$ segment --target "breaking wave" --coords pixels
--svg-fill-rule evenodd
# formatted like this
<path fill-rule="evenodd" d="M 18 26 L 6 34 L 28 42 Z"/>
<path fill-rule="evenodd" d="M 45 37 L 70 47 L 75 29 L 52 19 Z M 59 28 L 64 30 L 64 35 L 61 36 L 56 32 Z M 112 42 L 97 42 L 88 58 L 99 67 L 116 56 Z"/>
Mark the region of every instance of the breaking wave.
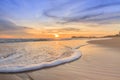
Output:
<path fill-rule="evenodd" d="M 26 45 L 24 44 L 21 45 L 19 42 L 20 45 L 16 44 L 18 45 L 14 44 L 12 47 L 11 44 L 8 44 L 1 47 L 6 47 L 4 48 L 0 48 L 0 52 L 3 52 L 3 54 L 0 54 L 0 72 L 20 72 L 34 70 L 43 68 L 48 67 L 55 66 L 60 64 L 69 62 L 77 59 L 81 56 L 81 52 L 79 50 L 63 46 L 54 46 L 54 47 L 50 45 L 47 45 L 49 44 L 42 46 L 44 45 L 40 46 L 41 45 L 32 46 L 28 45 L 24 46 L 22 45 Z"/>

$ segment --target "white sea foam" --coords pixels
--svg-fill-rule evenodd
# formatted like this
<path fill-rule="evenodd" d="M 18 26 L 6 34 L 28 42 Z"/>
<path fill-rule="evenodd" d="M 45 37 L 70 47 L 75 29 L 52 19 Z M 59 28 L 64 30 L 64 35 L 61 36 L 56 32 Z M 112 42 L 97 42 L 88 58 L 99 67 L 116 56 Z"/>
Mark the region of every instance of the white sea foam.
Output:
<path fill-rule="evenodd" d="M 49 67 L 57 65 L 64 63 L 66 63 L 74 60 L 79 58 L 81 55 L 80 51 L 76 50 L 77 49 L 72 49 L 74 52 L 70 55 L 72 56 L 61 58 L 59 60 L 59 58 L 52 61 L 47 62 L 43 62 L 39 64 L 23 65 L 21 66 L 17 66 L 11 65 L 13 66 L 9 65 L 4 65 L 0 66 L 0 72 L 20 72 L 32 70 L 39 69 L 47 67 Z M 12 56 L 12 58 L 13 58 L 13 57 Z M 19 63 L 19 62 L 18 61 L 18 63 Z"/>

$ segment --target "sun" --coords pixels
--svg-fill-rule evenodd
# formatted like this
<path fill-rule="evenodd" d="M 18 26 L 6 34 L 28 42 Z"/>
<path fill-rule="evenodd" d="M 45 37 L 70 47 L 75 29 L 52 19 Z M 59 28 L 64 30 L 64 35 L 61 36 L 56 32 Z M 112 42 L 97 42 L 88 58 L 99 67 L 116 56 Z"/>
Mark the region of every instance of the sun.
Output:
<path fill-rule="evenodd" d="M 56 38 L 60 37 L 59 34 L 54 34 L 55 39 Z"/>

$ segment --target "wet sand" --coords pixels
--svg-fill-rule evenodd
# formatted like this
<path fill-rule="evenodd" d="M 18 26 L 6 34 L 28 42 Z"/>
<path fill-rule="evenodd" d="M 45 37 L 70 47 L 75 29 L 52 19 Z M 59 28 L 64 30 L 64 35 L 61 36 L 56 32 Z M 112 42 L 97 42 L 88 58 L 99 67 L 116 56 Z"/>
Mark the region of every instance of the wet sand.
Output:
<path fill-rule="evenodd" d="M 27 78 L 29 78 L 28 80 L 120 80 L 120 50 L 117 48 L 120 48 L 119 43 L 120 43 L 120 39 L 118 38 L 113 38 L 115 39 L 105 40 L 99 40 L 89 41 L 89 44 L 86 46 L 82 47 L 79 49 L 82 53 L 82 57 L 79 59 L 70 63 L 65 64 L 50 68 L 46 69 L 39 70 L 31 72 L 28 72 L 27 75 L 31 76 L 29 77 L 31 78 L 27 77 L 26 74 L 27 73 L 19 74 L 0 74 L 0 80 L 27 80 Z"/>

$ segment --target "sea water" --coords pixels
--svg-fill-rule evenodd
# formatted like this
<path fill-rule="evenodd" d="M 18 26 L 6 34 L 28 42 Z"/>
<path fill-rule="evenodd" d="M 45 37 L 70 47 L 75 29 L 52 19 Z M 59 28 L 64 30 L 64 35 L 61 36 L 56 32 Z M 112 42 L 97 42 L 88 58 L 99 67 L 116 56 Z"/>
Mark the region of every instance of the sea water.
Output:
<path fill-rule="evenodd" d="M 47 41 L 31 42 L 26 42 L 4 43 L 0 43 L 0 72 L 19 72 L 32 70 L 39 69 L 46 67 L 49 67 L 57 65 L 63 63 L 69 62 L 79 58 L 81 56 L 81 52 L 78 50 L 74 48 L 76 47 L 85 44 L 85 41 L 87 40 L 67 40 L 63 41 Z"/>

